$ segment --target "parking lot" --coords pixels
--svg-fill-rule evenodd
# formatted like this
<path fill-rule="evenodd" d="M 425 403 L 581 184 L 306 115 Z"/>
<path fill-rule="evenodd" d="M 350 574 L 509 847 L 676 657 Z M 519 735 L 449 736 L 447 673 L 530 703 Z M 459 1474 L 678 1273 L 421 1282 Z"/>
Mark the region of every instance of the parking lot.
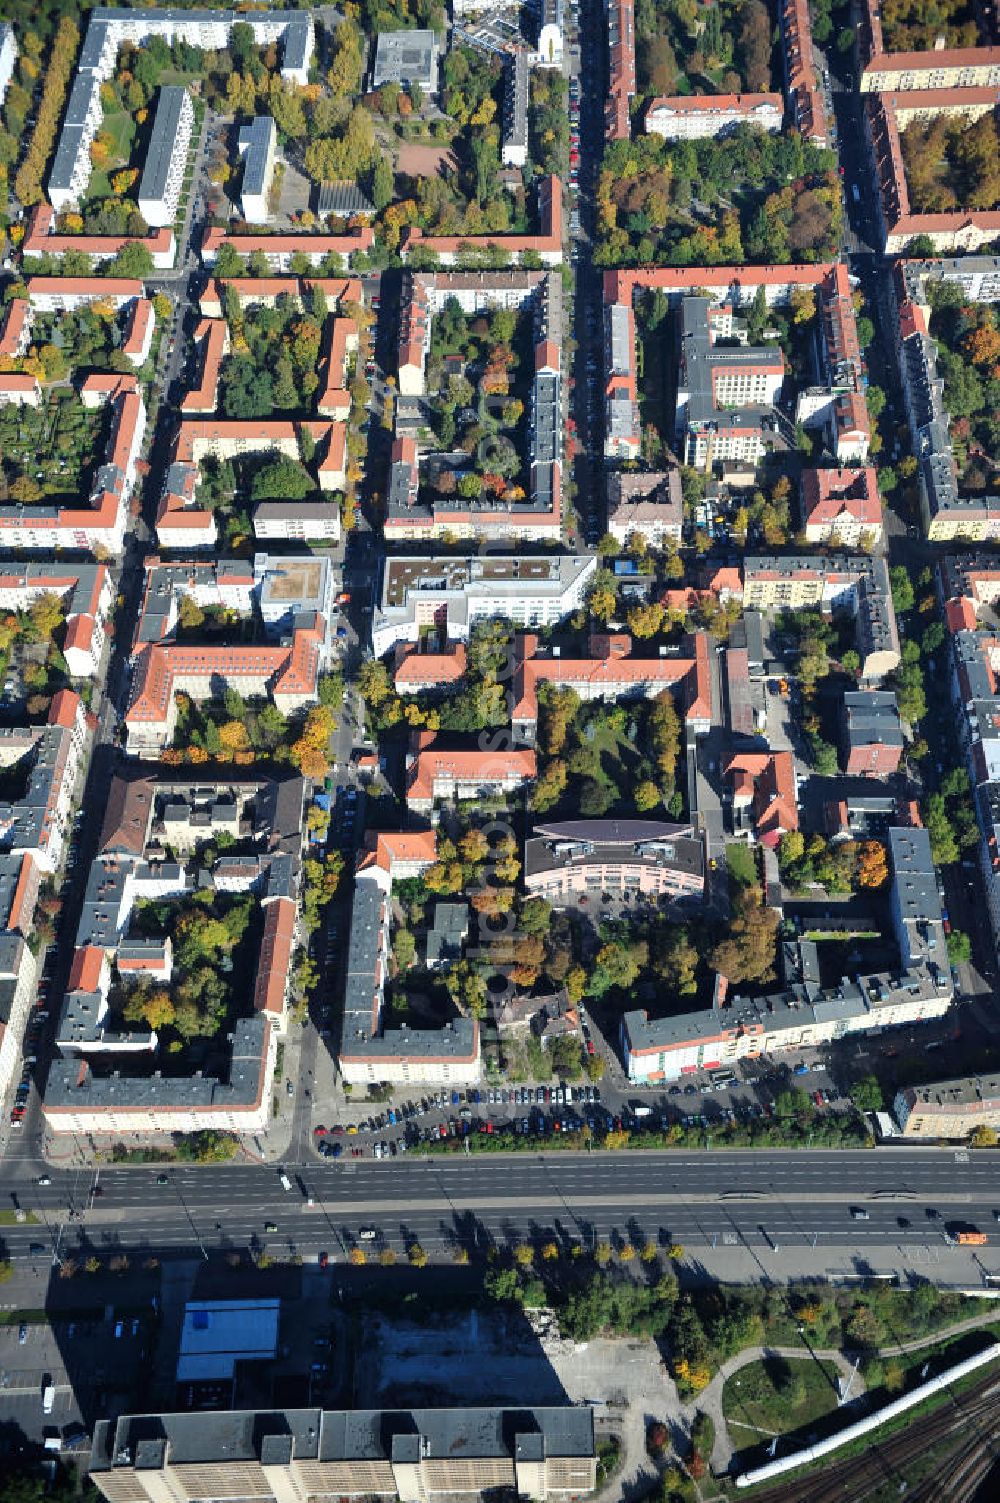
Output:
<path fill-rule="evenodd" d="M 372 1115 L 330 1125 L 318 1124 L 313 1133 L 314 1148 L 323 1158 L 395 1157 L 439 1141 L 465 1138 L 474 1133 L 506 1133 L 543 1138 L 590 1128 L 598 1139 L 610 1131 L 638 1132 L 679 1123 L 688 1127 L 773 1118 L 775 1097 L 792 1084 L 806 1090 L 817 1109 L 845 1110 L 849 1104 L 820 1066 L 801 1061 L 791 1069 L 744 1071 L 743 1077 L 731 1070 L 649 1089 L 622 1101 L 615 1091 L 606 1097 L 599 1086 L 522 1086 L 443 1092 L 376 1110 Z"/>
<path fill-rule="evenodd" d="M 28 1438 L 37 1442 L 59 1440 L 73 1450 L 77 1435 L 99 1415 L 126 1408 L 129 1398 L 139 1402 L 142 1375 L 150 1354 L 151 1333 L 147 1316 L 137 1315 L 54 1320 L 50 1325 L 39 1312 L 24 1311 L 8 1325 L 0 1326 L 0 1403 L 6 1420 L 15 1422 Z M 51 1408 L 45 1397 L 50 1389 Z"/>

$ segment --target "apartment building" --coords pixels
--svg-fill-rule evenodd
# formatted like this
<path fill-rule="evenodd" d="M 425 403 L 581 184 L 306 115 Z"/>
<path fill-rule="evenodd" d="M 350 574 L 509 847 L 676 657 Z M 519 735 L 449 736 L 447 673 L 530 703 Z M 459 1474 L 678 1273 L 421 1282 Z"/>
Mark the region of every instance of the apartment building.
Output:
<path fill-rule="evenodd" d="M 113 779 L 97 858 L 90 869 L 76 937 L 76 948 L 56 1032 L 59 1056 L 52 1064 L 42 1105 L 48 1127 L 53 1133 L 158 1133 L 207 1129 L 252 1133 L 264 1131 L 270 1119 L 276 1041 L 285 1025 L 285 992 L 296 935 L 296 912 L 304 783 L 296 775 L 275 777 L 234 773 L 208 795 L 194 774 L 171 772 L 161 779 L 144 772 Z M 256 856 L 220 860 L 207 877 L 223 891 L 255 893 L 263 918 L 261 946 L 253 971 L 252 1016 L 236 1021 L 224 1072 L 165 1078 L 155 1066 L 159 1042 L 155 1031 L 142 1027 L 116 1032 L 109 1004 L 113 973 L 170 975 L 170 945 L 161 938 L 149 945 L 130 931 L 135 905 L 144 900 L 181 898 L 195 890 L 195 870 L 165 858 L 165 841 L 175 832 L 183 848 L 185 828 L 204 845 L 216 828 L 232 828 L 234 820 L 241 839 L 256 842 Z"/>
<path fill-rule="evenodd" d="M 517 264 L 525 254 L 538 257 L 545 266 L 554 267 L 560 265 L 563 259 L 563 226 L 562 183 L 556 176 L 545 176 L 539 180 L 537 192 L 537 209 L 539 233 L 531 235 L 469 235 L 463 236 L 427 235 L 417 226 L 409 226 L 404 233 L 401 252 L 404 263 L 413 250 L 432 251 L 441 267 L 452 267 L 466 258 L 475 263 L 476 254 L 500 252 L 508 256 L 513 264 Z"/>
<path fill-rule="evenodd" d="M 51 877 L 61 863 L 70 830 L 73 794 L 76 788 L 91 727 L 81 698 L 71 690 L 62 690 L 53 698 L 47 725 L 24 732 L 15 730 L 0 736 L 0 766 L 23 765 L 28 770 L 25 792 L 13 801 L 0 800 L 0 849 L 19 855 L 31 854 L 40 871 Z"/>
<path fill-rule="evenodd" d="M 236 1485 L 248 1503 L 290 1503 L 291 1498 L 329 1494 L 347 1498 L 378 1497 L 416 1503 L 432 1497 L 468 1499 L 503 1494 L 540 1499 L 582 1496 L 596 1487 L 596 1443 L 590 1406 L 545 1408 L 322 1411 L 313 1409 L 260 1412 L 211 1412 L 122 1417 L 96 1423 L 89 1475 L 108 1503 L 224 1503 Z"/>
<path fill-rule="evenodd" d="M 24 406 L 39 407 L 41 399 L 41 388 L 36 377 L 14 372 L 0 372 L 0 406 Z"/>
<path fill-rule="evenodd" d="M 100 373 L 86 379 L 80 394 L 84 406 L 111 405 L 112 417 L 109 444 L 97 468 L 87 505 L 0 504 L 0 546 L 31 552 L 48 552 L 61 548 L 93 552 L 99 548 L 116 557 L 123 551 L 129 501 L 135 486 L 137 466 L 146 420 L 146 409 L 134 376 L 104 376 Z"/>
<path fill-rule="evenodd" d="M 121 348 L 122 355 L 138 370 L 144 365 L 150 353 L 155 329 L 155 314 L 152 300 L 145 298 L 140 298 L 135 301 L 128 313 L 124 341 Z"/>
<path fill-rule="evenodd" d="M 896 354 L 913 449 L 918 459 L 921 512 L 928 539 L 947 542 L 960 538 L 970 543 L 1000 538 L 1000 497 L 978 492 L 963 492 L 950 434 L 951 419 L 944 402 L 944 383 L 938 371 L 936 345 L 929 333 L 928 285 L 956 284 L 972 301 L 1000 302 L 1000 263 L 993 257 L 971 256 L 934 262 L 897 262 L 891 283 L 896 315 Z"/>
<path fill-rule="evenodd" d="M 197 700 L 218 697 L 224 687 L 233 687 L 246 696 L 266 696 L 287 713 L 315 702 L 318 677 L 329 658 L 334 577 L 330 560 L 313 557 L 277 559 L 258 553 L 251 569 L 235 560 L 207 563 L 147 561 L 144 597 L 133 646 L 130 701 L 125 718 L 129 754 L 157 756 L 172 739 L 176 722 L 176 693 L 182 690 Z M 266 640 L 254 645 L 188 645 L 175 642 L 179 600 L 186 595 L 200 605 L 220 605 L 245 615 L 252 608 L 260 614 Z"/>
<path fill-rule="evenodd" d="M 733 818 L 736 831 L 770 849 L 777 849 L 783 835 L 799 828 L 797 789 L 793 754 L 789 751 L 766 750 L 740 752 L 730 757 L 724 768 L 724 775 L 731 788 Z"/>
<path fill-rule="evenodd" d="M 528 141 L 528 53 L 519 47 L 508 58 L 505 68 L 504 105 L 501 159 L 505 166 L 522 168 L 527 164 Z"/>
<path fill-rule="evenodd" d="M 977 1075 L 938 1081 L 930 1084 L 898 1089 L 893 1101 L 893 1114 L 903 1136 L 908 1138 L 964 1140 L 981 1128 L 1000 1130 L 1000 1077 Z"/>
<path fill-rule="evenodd" d="M 605 430 L 604 451 L 606 459 L 637 460 L 641 450 L 641 429 L 638 399 L 637 374 L 637 354 L 634 311 L 631 302 L 612 302 L 604 308 L 606 381 L 605 390 Z"/>
<path fill-rule="evenodd" d="M 479 1024 L 473 1019 L 458 1015 L 439 1028 L 386 1027 L 384 1021 L 385 989 L 391 966 L 391 892 L 394 881 L 423 873 L 436 859 L 437 842 L 434 832 L 388 832 L 367 838 L 365 851 L 358 864 L 352 907 L 344 999 L 344 1020 L 337 1063 L 345 1081 L 352 1084 L 392 1083 L 414 1086 L 432 1083 L 467 1085 L 479 1081 L 481 1068 Z"/>
<path fill-rule="evenodd" d="M 874 466 L 828 469 L 806 468 L 801 475 L 802 522 L 805 538 L 810 543 L 853 548 L 865 543 L 873 547 L 881 540 L 883 531 L 882 509 Z"/>
<path fill-rule="evenodd" d="M 52 594 L 59 596 L 64 605 L 66 628 L 63 651 L 70 674 L 75 678 L 92 677 L 97 671 L 106 638 L 106 624 L 114 598 L 113 584 L 106 564 L 82 563 L 70 564 L 46 562 L 23 564 L 8 563 L 0 567 L 0 610 L 25 612 L 40 596 Z"/>
<path fill-rule="evenodd" d="M 849 776 L 885 777 L 897 772 L 905 744 L 899 712 L 895 694 L 887 691 L 848 691 L 843 698 L 843 727 L 844 771 Z"/>
<path fill-rule="evenodd" d="M 30 338 L 30 305 L 27 297 L 14 297 L 7 304 L 0 321 L 0 356 L 15 359 L 24 354 L 28 346 Z"/>
<path fill-rule="evenodd" d="M 266 224 L 269 216 L 269 198 L 277 155 L 277 129 L 273 118 L 269 115 L 255 117 L 248 125 L 240 127 L 237 137 L 237 151 L 242 160 L 243 174 L 240 192 L 241 210 L 244 220 L 252 224 Z"/>
<path fill-rule="evenodd" d="M 966 208 L 940 213 L 915 213 L 911 207 L 899 133 L 908 121 L 944 115 L 959 119 L 973 119 L 996 108 L 996 86 L 988 89 L 938 88 L 932 95 L 926 92 L 917 94 L 866 93 L 863 112 L 868 152 L 875 179 L 880 235 L 885 255 L 902 255 L 915 238 L 928 236 L 936 253 L 975 252 L 1000 236 L 1000 212 Z"/>
<path fill-rule="evenodd" d="M 528 472 L 523 499 L 510 501 L 488 493 L 461 499 L 434 491 L 420 498 L 418 457 L 413 438 L 400 429 L 407 416 L 397 408 L 397 434 L 392 453 L 384 530 L 387 540 L 416 541 L 448 537 L 538 541 L 560 537 L 562 521 L 562 444 L 563 422 L 562 343 L 562 285 L 557 275 L 517 271 L 409 275 L 404 280 L 397 361 L 400 395 L 419 396 L 425 392 L 425 361 L 429 350 L 433 316 L 454 296 L 465 311 L 484 311 L 499 307 L 528 310 L 534 325 L 533 372 L 528 415 Z M 419 410 L 414 410 L 413 425 L 420 421 Z"/>
<path fill-rule="evenodd" d="M 900 661 L 900 648 L 887 567 L 884 558 L 859 555 L 842 556 L 796 555 L 761 557 L 749 555 L 744 559 L 744 605 L 761 610 L 817 608 L 825 612 L 844 611 L 854 616 L 857 648 L 861 658 L 861 678 L 877 682 L 893 671 Z"/>
<path fill-rule="evenodd" d="M 404 273 L 400 304 L 397 356 L 397 382 L 400 395 L 406 397 L 425 395 L 425 365 L 430 346 L 431 310 L 428 281 L 423 276 Z"/>
<path fill-rule="evenodd" d="M 606 9 L 609 56 L 609 86 L 605 109 L 605 136 L 608 141 L 627 140 L 631 136 L 630 106 L 637 93 L 634 9 L 633 0 L 607 0 Z"/>
<path fill-rule="evenodd" d="M 892 53 L 885 49 L 879 0 L 862 0 L 857 13 L 857 39 L 861 68 L 860 87 L 865 93 L 904 89 L 933 89 L 945 87 L 997 86 L 1000 82 L 1000 48 L 972 46 L 957 48 L 937 46 L 930 50 Z"/>
<path fill-rule="evenodd" d="M 224 293 L 237 300 L 241 309 L 254 306 L 275 307 L 280 299 L 290 299 L 302 308 L 311 307 L 315 292 L 321 292 L 330 310 L 349 316 L 350 304 L 362 304 L 363 288 L 360 279 L 349 277 L 310 277 L 294 275 L 282 275 L 274 277 L 236 277 L 222 281 L 210 279 L 198 300 L 201 313 L 209 318 L 222 318 L 224 314 Z"/>
<path fill-rule="evenodd" d="M 577 906 L 583 897 L 600 905 L 605 892 L 623 901 L 698 902 L 704 897 L 706 866 L 704 836 L 695 834 L 692 827 L 649 820 L 565 820 L 536 826 L 531 837 L 525 841 L 524 880 L 527 893 L 542 897 L 557 907 Z"/>
<path fill-rule="evenodd" d="M 395 653 L 393 682 L 398 694 L 451 691 L 465 678 L 468 665 L 468 653 L 465 643 L 455 641 L 438 650 L 421 650 L 419 644 L 399 643 Z"/>
<path fill-rule="evenodd" d="M 509 796 L 518 793 L 534 782 L 537 772 L 536 754 L 529 750 L 494 750 L 446 749 L 435 744 L 433 733 L 417 733 L 413 738 L 407 758 L 406 785 L 406 804 L 411 812 L 428 816 L 433 815 L 436 804 Z"/>
<path fill-rule="evenodd" d="M 679 469 L 672 467 L 665 471 L 614 471 L 609 474 L 607 483 L 608 499 L 607 524 L 609 533 L 623 546 L 632 538 L 641 537 L 650 549 L 660 551 L 680 544 L 683 526 L 683 498 Z"/>
<path fill-rule="evenodd" d="M 685 722 L 693 735 L 706 733 L 712 722 L 711 688 L 707 638 L 700 632 L 691 636 L 677 655 L 643 659 L 632 658 L 633 642 L 628 634 L 595 634 L 591 640 L 591 655 L 586 658 L 541 655 L 538 637 L 530 633 L 518 638 L 515 644 L 513 684 L 512 727 L 518 739 L 532 744 L 536 738 L 538 718 L 538 690 L 543 683 L 572 688 L 584 701 L 605 700 L 652 699 L 667 691 L 676 693 Z"/>
<path fill-rule="evenodd" d="M 468 641 L 475 622 L 496 617 L 510 620 L 515 626 L 531 629 L 554 625 L 582 606 L 597 568 L 596 555 L 505 555 L 481 554 L 461 556 L 421 557 L 383 556 L 377 603 L 372 618 L 372 649 L 375 657 L 382 657 L 401 643 L 417 643 L 429 628 L 443 641 Z"/>
<path fill-rule="evenodd" d="M 813 49 L 810 14 L 808 0 L 780 0 L 779 13 L 785 88 L 793 123 L 802 135 L 818 146 L 827 145 L 829 127 Z"/>
<path fill-rule="evenodd" d="M 49 204 L 39 203 L 30 211 L 21 250 L 23 256 L 51 257 L 60 259 L 69 254 L 88 256 L 93 264 L 104 263 L 114 258 L 127 245 L 135 243 L 146 249 L 150 256 L 154 270 L 169 270 L 174 266 L 176 243 L 172 227 L 168 225 L 151 231 L 145 235 L 93 235 L 61 233 L 57 232 L 55 211 Z"/>
<path fill-rule="evenodd" d="M 76 205 L 84 194 L 91 174 L 90 148 L 104 117 L 99 88 L 113 75 L 119 50 L 126 41 L 139 48 L 156 35 L 170 44 L 179 39 L 196 48 L 223 51 L 228 47 L 232 25 L 239 23 L 251 26 L 257 45 L 281 44 L 281 76 L 300 85 L 307 84 L 314 45 L 314 22 L 308 11 L 240 11 L 97 7 L 91 11 L 48 182 L 48 199 L 57 212 Z"/>
<path fill-rule="evenodd" d="M 176 218 L 185 173 L 194 121 L 194 110 L 188 90 L 178 86 L 167 86 L 158 91 L 156 110 L 137 196 L 137 207 L 150 226 L 157 227 L 171 225 Z"/>
<path fill-rule="evenodd" d="M 742 125 L 754 125 L 770 134 L 781 130 L 784 111 L 782 95 L 774 93 L 747 93 L 743 94 L 714 95 L 659 96 L 651 100 L 645 109 L 644 131 L 670 141 L 690 139 L 723 138 Z"/>
<path fill-rule="evenodd" d="M 808 391 L 808 405 L 799 404 L 795 419 L 826 430 L 834 453 L 840 465 L 866 464 L 871 435 L 864 395 L 865 375 L 857 333 L 850 274 L 843 262 L 782 267 L 752 267 L 668 268 L 606 271 L 604 275 L 604 308 L 618 304 L 631 309 L 636 291 L 662 290 L 677 310 L 689 296 L 710 300 L 713 319 L 730 309 L 734 315 L 751 304 L 758 289 L 763 289 L 769 306 L 785 306 L 794 287 L 814 290 L 820 314 L 818 349 L 823 384 Z M 728 431 L 724 439 L 709 435 L 720 460 L 750 462 L 760 443 L 760 426 L 756 419 L 744 420 L 743 413 L 724 411 L 712 421 L 725 423 Z M 634 331 L 631 336 L 634 368 Z"/>
<path fill-rule="evenodd" d="M 321 415 L 345 424 L 350 414 L 351 400 L 348 388 L 351 356 L 356 354 L 359 346 L 358 326 L 354 319 L 340 316 L 331 316 L 324 323 L 321 373 L 321 385 L 317 393 L 316 410 Z"/>
<path fill-rule="evenodd" d="M 0 22 L 0 105 L 2 103 L 11 79 L 18 54 L 18 50 L 13 25 L 8 22 Z"/>
<path fill-rule="evenodd" d="M 906 970 L 844 977 L 836 985 L 823 986 L 815 979 L 794 982 L 781 991 L 754 999 L 730 994 L 725 984 L 719 988 L 720 1004 L 677 1016 L 653 1019 L 642 1009 L 625 1014 L 621 1027 L 621 1046 L 628 1078 L 636 1083 L 670 1082 L 699 1070 L 729 1067 L 743 1059 L 760 1059 L 818 1047 L 849 1035 L 881 1032 L 889 1028 L 909 1026 L 945 1015 L 954 996 L 950 973 L 919 965 Z"/>
<path fill-rule="evenodd" d="M 216 410 L 222 362 L 230 349 L 229 330 L 227 320 L 220 318 L 202 318 L 193 331 L 193 344 L 200 349 L 201 363 L 199 384 L 184 394 L 180 404 L 182 414 L 193 415 L 212 413 Z"/>
<path fill-rule="evenodd" d="M 218 226 L 206 225 L 199 252 L 203 267 L 212 268 L 219 252 L 225 245 L 245 259 L 256 252 L 264 256 L 274 273 L 290 273 L 293 261 L 303 257 L 312 267 L 322 267 L 329 257 L 337 257 L 349 265 L 355 253 L 371 251 L 374 241 L 374 232 L 370 226 L 359 226 L 342 234 L 303 232 L 254 234 L 228 231 Z"/>
<path fill-rule="evenodd" d="M 728 306 L 718 307 L 707 297 L 686 296 L 682 299 L 680 357 L 675 408 L 675 434 L 687 465 L 705 471 L 724 460 L 741 460 L 755 465 L 778 439 L 778 419 L 774 411 L 785 376 L 784 355 L 778 346 L 752 347 L 745 341 L 745 332 Z"/>
<path fill-rule="evenodd" d="M 183 418 L 178 426 L 157 515 L 157 540 L 165 548 L 201 548 L 213 546 L 217 536 L 213 515 L 199 507 L 196 497 L 201 462 L 208 456 L 221 460 L 259 453 L 276 452 L 296 460 L 300 459 L 302 431 L 308 432 L 315 446 L 313 462 L 320 492 L 342 491 L 346 483 L 346 424 L 325 419 L 288 421 L 278 419 L 243 421 L 216 416 Z"/>
<path fill-rule="evenodd" d="M 922 964 L 951 977 L 942 917 L 942 907 L 928 832 L 922 828 L 894 828 L 889 829 L 889 854 L 891 874 L 890 898 L 892 921 L 905 969 Z"/>

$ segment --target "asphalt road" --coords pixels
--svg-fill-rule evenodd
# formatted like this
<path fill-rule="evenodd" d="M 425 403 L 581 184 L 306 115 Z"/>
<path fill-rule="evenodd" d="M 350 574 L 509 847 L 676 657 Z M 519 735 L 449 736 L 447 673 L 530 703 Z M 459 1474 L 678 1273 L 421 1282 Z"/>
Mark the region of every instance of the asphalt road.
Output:
<path fill-rule="evenodd" d="M 890 1148 L 885 1150 L 768 1152 L 758 1151 L 568 1153 L 442 1158 L 411 1154 L 398 1160 L 285 1166 L 293 1188 L 283 1191 L 277 1168 L 241 1165 L 117 1168 L 99 1171 L 100 1196 L 87 1209 L 95 1171 L 51 1172 L 48 1187 L 22 1181 L 10 1186 L 21 1208 L 34 1211 L 42 1224 L 6 1226 L 1 1234 L 11 1257 L 29 1257 L 31 1244 L 60 1248 L 190 1249 L 259 1244 L 290 1245 L 305 1255 L 325 1247 L 334 1255 L 356 1243 L 362 1226 L 377 1229 L 379 1242 L 402 1247 L 414 1236 L 430 1249 L 459 1239 L 467 1244 L 552 1233 L 585 1241 L 616 1235 L 635 1240 L 649 1236 L 694 1248 L 726 1242 L 772 1250 L 795 1246 L 866 1250 L 897 1245 L 942 1247 L 947 1222 L 969 1223 L 992 1235 L 1000 1194 L 996 1157 L 955 1150 Z M 868 1220 L 853 1220 L 851 1207 L 867 1209 Z"/>

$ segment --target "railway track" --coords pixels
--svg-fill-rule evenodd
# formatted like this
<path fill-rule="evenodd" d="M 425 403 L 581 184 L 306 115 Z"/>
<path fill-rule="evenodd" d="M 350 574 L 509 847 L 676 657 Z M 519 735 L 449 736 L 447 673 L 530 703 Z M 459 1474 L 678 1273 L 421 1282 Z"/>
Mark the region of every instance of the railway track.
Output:
<path fill-rule="evenodd" d="M 949 1503 L 970 1503 L 1000 1456 L 1000 1384 L 994 1371 L 956 1398 L 952 1397 L 930 1416 L 916 1418 L 906 1429 L 881 1442 L 874 1434 L 868 1451 L 779 1484 L 750 1494 L 754 1503 L 860 1503 L 877 1488 L 903 1479 L 906 1469 L 928 1451 L 954 1440 L 928 1473 L 907 1491 L 908 1503 L 937 1503 L 946 1498 Z"/>

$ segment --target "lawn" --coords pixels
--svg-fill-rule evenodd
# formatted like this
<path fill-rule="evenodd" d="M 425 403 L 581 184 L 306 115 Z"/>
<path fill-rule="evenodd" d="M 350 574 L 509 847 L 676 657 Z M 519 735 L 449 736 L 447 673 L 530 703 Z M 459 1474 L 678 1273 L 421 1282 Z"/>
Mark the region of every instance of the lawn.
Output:
<path fill-rule="evenodd" d="M 93 168 L 87 194 L 90 199 L 106 198 L 114 196 L 109 177 L 115 172 L 129 166 L 136 133 L 136 123 L 133 115 L 119 108 L 111 108 L 104 112 L 101 129 L 109 139 L 110 156 L 105 166 Z"/>
<path fill-rule="evenodd" d="M 747 1448 L 772 1435 L 788 1433 L 811 1425 L 837 1407 L 837 1371 L 833 1364 L 818 1361 L 804 1354 L 801 1358 L 769 1357 L 740 1369 L 725 1384 L 722 1397 L 723 1410 L 732 1441 L 739 1447 Z"/>
<path fill-rule="evenodd" d="M 756 856 L 751 847 L 741 842 L 732 842 L 726 846 L 726 860 L 731 882 L 741 887 L 753 885 L 758 879 Z"/>

